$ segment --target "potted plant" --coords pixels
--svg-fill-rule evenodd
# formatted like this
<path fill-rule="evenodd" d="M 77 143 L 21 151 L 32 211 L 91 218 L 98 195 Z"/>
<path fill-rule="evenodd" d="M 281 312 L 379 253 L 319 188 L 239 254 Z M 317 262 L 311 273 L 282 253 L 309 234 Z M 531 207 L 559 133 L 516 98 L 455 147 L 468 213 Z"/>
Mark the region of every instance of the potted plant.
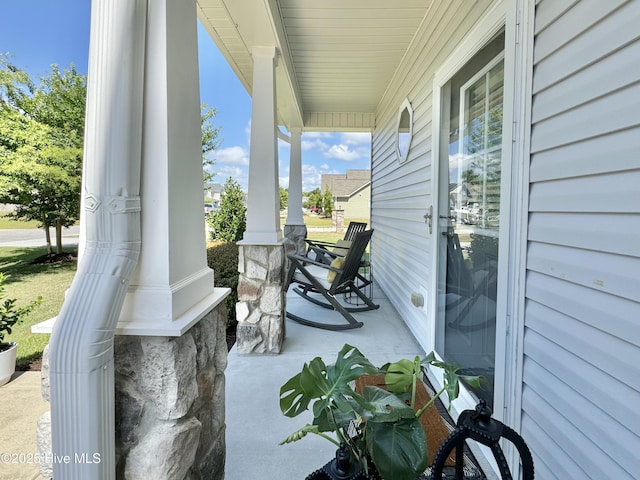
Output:
<path fill-rule="evenodd" d="M 339 353 L 335 364 L 327 365 L 319 356 L 303 366 L 302 371 L 287 381 L 280 389 L 280 407 L 285 416 L 294 417 L 307 410 L 312 403 L 314 420 L 289 436 L 281 444 L 297 441 L 311 432 L 330 441 L 343 450 L 347 449 L 353 462 L 359 464 L 360 475 L 391 480 L 415 480 L 427 467 L 427 444 L 425 434 L 419 418 L 439 396 L 446 392 L 450 402 L 458 397 L 460 379 L 479 389 L 487 381 L 481 377 L 458 374 L 460 366 L 438 361 L 433 353 L 423 358 L 417 357 L 413 360 L 404 359 L 376 368 L 356 347 L 346 344 Z M 444 386 L 422 407 L 416 408 L 416 387 L 427 364 L 444 369 Z M 385 389 L 372 385 L 365 386 L 359 394 L 353 384 L 362 377 L 384 373 Z M 346 434 L 348 428 L 352 434 Z"/>
<path fill-rule="evenodd" d="M 7 277 L 0 271 L 0 386 L 7 384 L 15 371 L 17 343 L 13 342 L 4 342 L 5 335 L 11 334 L 14 326 L 22 321 L 26 315 L 30 313 L 42 301 L 41 296 L 24 307 L 16 307 L 17 298 L 6 298 L 6 291 L 4 284 Z"/>

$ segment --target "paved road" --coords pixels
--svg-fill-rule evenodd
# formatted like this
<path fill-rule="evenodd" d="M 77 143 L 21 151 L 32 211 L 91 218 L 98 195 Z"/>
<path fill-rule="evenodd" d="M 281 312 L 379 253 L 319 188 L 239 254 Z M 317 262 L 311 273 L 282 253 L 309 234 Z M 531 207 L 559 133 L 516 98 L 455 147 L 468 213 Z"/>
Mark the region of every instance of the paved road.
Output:
<path fill-rule="evenodd" d="M 34 247 L 46 245 L 45 233 L 43 229 L 0 229 L 0 247 Z M 79 239 L 79 226 L 73 226 L 69 228 L 63 228 L 62 232 L 63 236 L 62 240 L 63 246 L 77 244 Z M 55 229 L 50 229 L 51 235 L 52 245 L 55 246 Z"/>

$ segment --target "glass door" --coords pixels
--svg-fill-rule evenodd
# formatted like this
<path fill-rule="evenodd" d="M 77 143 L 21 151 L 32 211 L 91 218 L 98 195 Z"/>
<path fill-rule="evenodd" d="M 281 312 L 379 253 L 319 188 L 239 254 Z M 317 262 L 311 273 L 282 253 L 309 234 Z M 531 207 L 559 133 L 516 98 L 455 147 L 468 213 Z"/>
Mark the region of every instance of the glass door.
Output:
<path fill-rule="evenodd" d="M 442 121 L 440 180 L 438 236 L 439 240 L 438 305 L 436 335 L 436 350 L 446 361 L 458 363 L 468 374 L 485 376 L 491 384 L 491 390 L 473 391 L 480 398 L 484 398 L 492 407 L 495 364 L 497 287 L 501 183 L 504 67 L 503 56 L 503 36 L 482 50 L 450 80 L 443 90 Z"/>

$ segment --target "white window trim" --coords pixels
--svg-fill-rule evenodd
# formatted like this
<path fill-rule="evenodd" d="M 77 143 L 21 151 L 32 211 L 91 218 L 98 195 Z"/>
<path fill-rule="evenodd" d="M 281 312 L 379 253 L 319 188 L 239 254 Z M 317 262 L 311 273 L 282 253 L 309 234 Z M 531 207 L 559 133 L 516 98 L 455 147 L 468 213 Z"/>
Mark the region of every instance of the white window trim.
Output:
<path fill-rule="evenodd" d="M 408 98 L 405 98 L 399 108 L 396 122 L 395 143 L 396 153 L 399 163 L 402 164 L 408 160 L 410 150 L 413 137 L 413 121 L 414 111 Z M 409 140 L 406 146 L 406 150 L 404 153 L 400 152 L 399 131 L 402 114 L 406 108 L 409 115 Z"/>

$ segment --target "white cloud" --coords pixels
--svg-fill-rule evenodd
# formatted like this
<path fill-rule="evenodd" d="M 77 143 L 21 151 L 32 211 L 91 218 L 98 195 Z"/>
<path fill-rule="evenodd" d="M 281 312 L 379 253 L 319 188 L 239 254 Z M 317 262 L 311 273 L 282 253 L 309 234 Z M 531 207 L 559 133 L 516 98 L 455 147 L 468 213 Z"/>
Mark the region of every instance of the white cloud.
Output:
<path fill-rule="evenodd" d="M 233 146 L 214 151 L 212 155 L 215 163 L 220 164 L 249 166 L 249 156 L 247 150 L 239 146 Z M 214 163 L 214 169 L 218 168 Z"/>
<path fill-rule="evenodd" d="M 359 145 L 370 144 L 371 140 L 371 134 L 366 132 L 349 132 L 341 134 L 341 143 L 349 145 Z"/>
<path fill-rule="evenodd" d="M 303 138 L 331 138 L 332 134 L 329 132 L 304 132 L 302 135 Z"/>
<path fill-rule="evenodd" d="M 321 151 L 321 152 L 326 151 L 329 147 L 329 145 L 320 139 L 316 138 L 312 140 L 301 140 L 301 147 L 303 151 L 309 151 L 307 150 L 317 149 Z"/>
<path fill-rule="evenodd" d="M 348 145 L 338 144 L 332 146 L 325 152 L 323 154 L 325 157 L 339 160 L 348 161 L 352 161 L 357 159 L 361 157 L 362 155 L 359 149 L 352 150 Z"/>
<path fill-rule="evenodd" d="M 312 190 L 316 188 L 320 188 L 321 184 L 321 175 L 331 173 L 340 173 L 338 170 L 332 169 L 326 164 L 321 165 L 319 168 L 313 165 L 303 164 L 302 167 L 302 188 L 303 192 L 307 192 Z"/>
<path fill-rule="evenodd" d="M 241 187 L 246 193 L 248 184 L 248 169 L 243 167 L 243 165 L 236 165 L 228 163 L 216 163 L 213 168 L 213 172 L 215 175 L 213 181 L 219 183 L 224 184 L 227 178 L 231 177 L 240 184 Z"/>
<path fill-rule="evenodd" d="M 332 138 L 332 134 L 328 132 L 303 132 L 301 139 L 301 146 L 303 151 L 307 151 L 309 150 L 316 149 L 322 152 L 326 151 L 330 146 L 322 139 L 328 139 Z"/>
<path fill-rule="evenodd" d="M 214 165 L 208 169 L 215 175 L 213 182 L 224 184 L 228 177 L 231 177 L 239 183 L 242 189 L 246 191 L 248 182 L 248 169 L 249 161 L 248 152 L 243 148 L 239 146 L 233 146 L 213 151 L 211 156 L 214 160 Z"/>

